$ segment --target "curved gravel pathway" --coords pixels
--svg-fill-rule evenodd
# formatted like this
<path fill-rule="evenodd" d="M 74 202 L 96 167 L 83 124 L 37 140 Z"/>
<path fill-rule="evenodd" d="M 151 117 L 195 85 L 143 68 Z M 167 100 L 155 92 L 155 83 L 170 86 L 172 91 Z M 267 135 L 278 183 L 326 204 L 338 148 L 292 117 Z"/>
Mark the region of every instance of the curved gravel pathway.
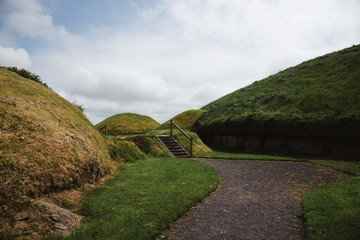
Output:
<path fill-rule="evenodd" d="M 300 201 L 303 195 L 312 189 L 328 183 L 336 181 L 345 177 L 338 172 L 325 167 L 318 166 L 308 163 L 296 162 L 260 161 L 201 159 L 197 159 L 212 166 L 218 171 L 221 179 L 221 184 L 217 191 L 210 196 L 205 202 L 198 205 L 182 217 L 168 230 L 158 238 L 164 238 L 180 240 L 185 239 L 193 240 L 200 239 L 271 239 L 302 239 L 302 222 L 297 216 L 301 211 Z"/>

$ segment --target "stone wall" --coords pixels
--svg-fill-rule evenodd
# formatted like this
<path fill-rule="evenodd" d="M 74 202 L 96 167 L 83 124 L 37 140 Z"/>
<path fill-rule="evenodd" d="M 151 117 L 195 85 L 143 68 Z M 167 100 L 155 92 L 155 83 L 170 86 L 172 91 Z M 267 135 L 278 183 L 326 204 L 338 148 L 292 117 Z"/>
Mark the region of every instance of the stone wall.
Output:
<path fill-rule="evenodd" d="M 297 154 L 308 155 L 331 156 L 339 157 L 339 156 L 356 158 L 360 160 L 360 139 L 351 139 L 331 137 L 314 137 L 294 136 L 272 135 L 267 136 L 255 134 L 240 134 L 236 135 L 215 133 L 217 134 L 200 134 L 201 139 L 208 145 L 215 148 L 248 151 L 256 151 L 272 153 Z"/>

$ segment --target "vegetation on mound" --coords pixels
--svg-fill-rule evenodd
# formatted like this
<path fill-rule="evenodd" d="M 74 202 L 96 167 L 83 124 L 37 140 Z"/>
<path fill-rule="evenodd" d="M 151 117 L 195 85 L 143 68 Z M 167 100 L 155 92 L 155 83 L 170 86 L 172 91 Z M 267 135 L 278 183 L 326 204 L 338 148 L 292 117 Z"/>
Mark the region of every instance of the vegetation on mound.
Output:
<path fill-rule="evenodd" d="M 355 135 L 360 136 L 360 95 L 360 44 L 340 51 L 319 57 L 283 71 L 229 94 L 201 108 L 206 111 L 198 120 L 196 125 L 203 132 L 214 132 L 231 133 L 238 131 L 256 131 L 266 133 L 277 131 L 285 133 L 295 131 L 300 128 L 325 133 L 330 130 L 335 131 L 335 134 Z"/>
<path fill-rule="evenodd" d="M 44 85 L 44 86 L 48 87 L 48 85 L 42 81 L 40 76 L 33 73 L 25 69 L 20 69 L 16 67 L 1 67 L 16 73 L 21 76 L 23 77 L 31 80 Z"/>
<path fill-rule="evenodd" d="M 168 152 L 162 145 L 155 136 L 149 135 L 145 134 L 147 135 L 138 135 L 129 137 L 128 140 L 134 142 L 139 149 L 146 154 L 150 156 L 157 157 L 163 156 L 167 156 L 167 157 L 171 156 Z"/>
<path fill-rule="evenodd" d="M 31 199 L 50 193 L 78 187 L 87 182 L 95 182 L 111 171 L 114 167 L 103 138 L 94 128 L 85 116 L 82 111 L 43 85 L 20 76 L 4 68 L 0 68 L 0 207 L 0 218 L 8 217 L 13 219 L 14 211 L 25 209 Z"/>
<path fill-rule="evenodd" d="M 147 158 L 146 154 L 145 154 L 136 146 L 134 142 L 123 140 L 112 140 L 108 138 L 107 140 L 106 138 L 106 143 L 112 160 L 117 162 L 124 163 L 131 163 L 135 162 L 139 160 L 143 160 Z"/>
<path fill-rule="evenodd" d="M 194 131 L 194 125 L 198 118 L 202 116 L 205 111 L 206 110 L 188 110 L 184 112 L 179 114 L 173 118 L 172 119 L 178 126 L 184 130 L 187 130 Z M 162 124 L 157 128 L 158 130 L 163 129 L 169 129 L 170 127 L 170 120 Z"/>
<path fill-rule="evenodd" d="M 138 134 L 143 134 L 152 130 L 158 127 L 160 124 L 150 117 L 142 115 L 131 113 L 124 113 L 120 114 L 117 114 L 110 117 L 95 125 L 95 128 L 99 130 L 103 128 L 107 124 L 107 131 L 108 135 L 112 135 L 115 136 L 119 135 Z M 106 130 L 102 130 L 103 133 Z"/>
<path fill-rule="evenodd" d="M 215 170 L 209 166 L 197 161 L 183 159 L 169 158 L 150 158 L 146 160 L 137 162 L 129 166 L 120 166 L 113 178 L 108 180 L 103 186 L 89 193 L 85 200 L 84 204 L 81 211 L 85 217 L 84 224 L 70 236 L 65 238 L 54 236 L 47 238 L 50 239 L 153 239 L 169 226 L 174 221 L 197 203 L 202 201 L 209 193 L 215 190 L 219 182 L 218 176 Z"/>

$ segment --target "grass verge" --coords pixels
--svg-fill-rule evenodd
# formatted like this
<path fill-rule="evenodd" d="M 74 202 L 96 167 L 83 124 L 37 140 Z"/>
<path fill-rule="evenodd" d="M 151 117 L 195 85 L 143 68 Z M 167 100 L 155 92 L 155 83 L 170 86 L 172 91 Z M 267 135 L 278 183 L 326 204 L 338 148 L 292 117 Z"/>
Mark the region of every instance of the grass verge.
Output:
<path fill-rule="evenodd" d="M 315 240 L 324 239 L 341 239 L 345 240 L 360 239 L 360 177 L 355 177 L 343 181 L 330 184 L 314 190 L 306 195 L 303 199 L 303 212 L 306 239 Z"/>
<path fill-rule="evenodd" d="M 214 169 L 198 161 L 172 158 L 149 158 L 149 159 L 137 162 L 129 166 L 120 166 L 113 178 L 109 180 L 101 187 L 93 191 L 88 194 L 82 208 L 82 213 L 85 217 L 82 227 L 75 232 L 70 236 L 63 238 L 59 236 L 50 236 L 46 239 L 148 239 L 154 238 L 170 225 L 174 221 L 189 209 L 197 203 L 202 201 L 209 193 L 215 190 L 219 182 L 218 175 Z"/>

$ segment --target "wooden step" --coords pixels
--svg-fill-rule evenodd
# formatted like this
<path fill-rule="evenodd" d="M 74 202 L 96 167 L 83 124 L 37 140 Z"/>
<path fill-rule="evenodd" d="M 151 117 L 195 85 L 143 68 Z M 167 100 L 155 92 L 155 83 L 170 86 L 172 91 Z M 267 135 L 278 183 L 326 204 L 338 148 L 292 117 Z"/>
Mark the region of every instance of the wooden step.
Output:
<path fill-rule="evenodd" d="M 190 154 L 172 137 L 168 135 L 158 135 L 157 137 L 158 139 L 163 145 L 174 157 L 183 158 L 189 158 L 190 156 Z"/>

